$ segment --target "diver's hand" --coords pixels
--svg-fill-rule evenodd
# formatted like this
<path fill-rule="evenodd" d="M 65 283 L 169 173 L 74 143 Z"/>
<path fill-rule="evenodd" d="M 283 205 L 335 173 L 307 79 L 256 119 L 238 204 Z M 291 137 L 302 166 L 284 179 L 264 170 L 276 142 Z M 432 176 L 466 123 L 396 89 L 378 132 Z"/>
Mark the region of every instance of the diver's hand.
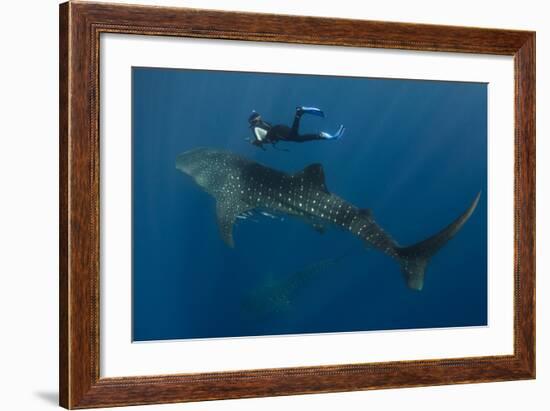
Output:
<path fill-rule="evenodd" d="M 266 151 L 266 150 L 263 143 L 255 139 L 253 140 L 249 140 L 249 141 L 252 145 L 262 149 L 262 150 Z"/>

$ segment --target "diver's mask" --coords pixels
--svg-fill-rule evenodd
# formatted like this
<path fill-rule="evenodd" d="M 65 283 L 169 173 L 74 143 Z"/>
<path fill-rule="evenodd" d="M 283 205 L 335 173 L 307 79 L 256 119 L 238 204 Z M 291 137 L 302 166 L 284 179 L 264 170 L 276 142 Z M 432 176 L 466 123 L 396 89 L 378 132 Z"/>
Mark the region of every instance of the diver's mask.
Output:
<path fill-rule="evenodd" d="M 249 116 L 248 121 L 251 126 L 253 126 L 262 122 L 260 114 L 255 111 L 252 111 L 252 114 Z"/>
<path fill-rule="evenodd" d="M 248 120 L 254 135 L 254 140 L 252 143 L 257 145 L 265 142 L 266 137 L 269 130 L 269 126 L 262 120 L 258 112 L 253 111 Z"/>

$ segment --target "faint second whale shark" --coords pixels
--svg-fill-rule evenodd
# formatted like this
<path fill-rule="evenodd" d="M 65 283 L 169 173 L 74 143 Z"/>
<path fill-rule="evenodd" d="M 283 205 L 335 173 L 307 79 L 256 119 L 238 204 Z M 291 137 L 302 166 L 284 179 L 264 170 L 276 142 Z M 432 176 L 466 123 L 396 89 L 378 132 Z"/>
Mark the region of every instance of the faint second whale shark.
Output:
<path fill-rule="evenodd" d="M 328 191 L 325 184 L 324 172 L 321 164 L 313 164 L 292 175 L 270 168 L 228 151 L 210 148 L 198 148 L 179 154 L 176 160 L 176 168 L 192 177 L 201 188 L 216 199 L 216 213 L 221 236 L 230 247 L 234 247 L 233 228 L 236 217 L 248 211 L 257 209 L 299 217 L 315 227 L 330 224 L 344 229 L 364 240 L 369 246 L 377 249 L 398 261 L 408 286 L 412 289 L 421 290 L 423 286 L 426 267 L 431 257 L 457 233 L 473 213 L 479 201 L 480 192 L 464 213 L 438 233 L 422 241 L 407 247 L 402 247 L 376 223 L 370 211 L 356 207 Z"/>
<path fill-rule="evenodd" d="M 336 265 L 352 253 L 348 253 L 332 258 L 324 259 L 308 265 L 297 271 L 276 280 L 268 275 L 260 285 L 252 290 L 242 298 L 242 307 L 247 311 L 260 317 L 272 314 L 289 312 L 297 294 L 304 288 L 307 288 L 320 273 Z"/>

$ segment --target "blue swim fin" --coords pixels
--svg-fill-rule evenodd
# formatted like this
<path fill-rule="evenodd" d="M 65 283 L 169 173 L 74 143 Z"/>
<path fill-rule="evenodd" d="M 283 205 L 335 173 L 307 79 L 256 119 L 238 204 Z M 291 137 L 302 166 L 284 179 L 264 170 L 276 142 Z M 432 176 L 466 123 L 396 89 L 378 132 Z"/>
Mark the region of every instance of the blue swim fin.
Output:
<path fill-rule="evenodd" d="M 328 132 L 322 132 L 319 134 L 321 138 L 326 139 L 338 139 L 342 137 L 345 131 L 345 129 L 343 125 L 340 125 L 340 126 L 336 132 L 337 133 L 332 134 L 326 133 Z"/>
<path fill-rule="evenodd" d="M 312 107 L 301 106 L 296 109 L 300 114 L 309 114 L 321 117 L 324 117 L 324 112 L 318 108 Z"/>

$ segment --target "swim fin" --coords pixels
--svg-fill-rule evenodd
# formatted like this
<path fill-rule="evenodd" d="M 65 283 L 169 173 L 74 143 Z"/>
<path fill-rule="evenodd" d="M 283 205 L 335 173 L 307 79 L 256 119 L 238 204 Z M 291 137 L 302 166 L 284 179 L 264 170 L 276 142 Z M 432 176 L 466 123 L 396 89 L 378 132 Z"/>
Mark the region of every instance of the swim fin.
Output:
<path fill-rule="evenodd" d="M 324 112 L 318 108 L 312 107 L 301 106 L 296 109 L 300 114 L 309 114 L 321 117 L 324 117 Z"/>
<path fill-rule="evenodd" d="M 321 138 L 326 139 L 338 139 L 342 137 L 345 131 L 345 129 L 343 125 L 340 125 L 340 126 L 336 132 L 337 133 L 331 134 L 330 134 L 326 132 L 320 132 L 319 134 Z"/>

